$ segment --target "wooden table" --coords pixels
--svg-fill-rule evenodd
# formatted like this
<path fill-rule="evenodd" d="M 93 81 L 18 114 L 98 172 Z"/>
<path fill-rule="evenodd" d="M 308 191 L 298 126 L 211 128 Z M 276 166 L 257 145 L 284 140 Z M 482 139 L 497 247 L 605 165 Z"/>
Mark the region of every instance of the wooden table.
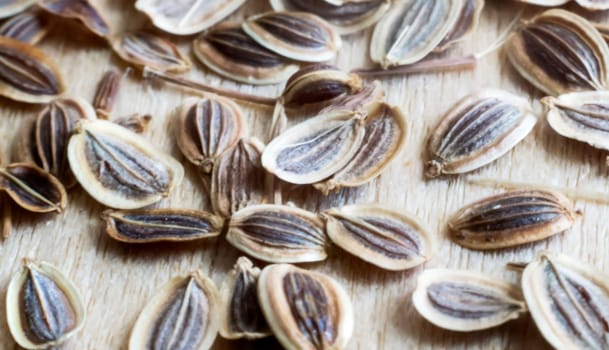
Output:
<path fill-rule="evenodd" d="M 501 190 L 479 187 L 468 183 L 465 176 L 426 181 L 422 178 L 424 140 L 445 112 L 461 97 L 481 87 L 500 88 L 529 97 L 541 115 L 542 107 L 537 101 L 542 95 L 521 79 L 509 65 L 503 52 L 494 52 L 480 61 L 474 70 L 383 79 L 388 102 L 401 106 L 408 118 L 408 138 L 405 152 L 376 180 L 360 188 L 341 191 L 325 198 L 314 190 L 295 192 L 285 199 L 312 211 L 350 203 L 380 203 L 398 210 L 413 213 L 426 223 L 436 242 L 436 255 L 422 267 L 403 272 L 385 272 L 337 249 L 332 250 L 327 261 L 302 266 L 329 274 L 345 286 L 354 303 L 356 323 L 349 349 L 467 348 L 472 349 L 542 349 L 549 348 L 528 316 L 491 330 L 466 334 L 444 331 L 423 320 L 412 307 L 411 296 L 417 277 L 424 268 L 449 267 L 488 273 L 495 277 L 516 282 L 520 276 L 503 268 L 507 261 L 528 261 L 542 249 L 563 252 L 604 269 L 609 268 L 608 207 L 580 201 L 575 205 L 585 213 L 568 232 L 538 243 L 519 248 L 492 252 L 478 252 L 464 249 L 446 239 L 446 218 L 461 206 Z M 62 215 L 37 216 L 17 211 L 12 235 L 0 243 L 0 349 L 16 349 L 6 325 L 4 300 L 9 279 L 20 266 L 23 256 L 51 262 L 72 279 L 82 293 L 88 314 L 84 328 L 64 349 L 125 349 L 131 329 L 138 314 L 151 296 L 172 277 L 200 269 L 218 285 L 240 254 L 221 237 L 215 240 L 183 244 L 159 244 L 135 246 L 116 242 L 105 235 L 100 217 L 103 207 L 94 201 L 79 187 L 69 192 L 69 206 Z M 505 179 L 573 188 L 583 188 L 608 193 L 606 153 L 558 136 L 541 120 L 534 132 L 506 156 L 472 175 L 486 178 Z M 60 64 L 68 85 L 68 96 L 78 96 L 91 100 L 98 80 L 108 68 L 127 68 L 102 41 L 87 34 L 77 25 L 59 26 L 39 45 Z M 186 164 L 171 133 L 175 108 L 192 93 L 162 84 L 145 85 L 137 72 L 125 82 L 115 110 L 117 115 L 149 112 L 154 118 L 145 136 Z M 487 47 L 514 17 L 521 5 L 504 0 L 487 2 L 478 31 L 449 54 L 456 55 L 480 51 Z M 8 159 L 11 142 L 25 119 L 35 114 L 40 108 L 1 99 L 0 148 L 2 159 Z M 192 166 L 186 165 L 186 176 L 181 186 L 159 206 L 204 209 L 209 208 L 202 186 Z M 134 10 L 133 1 L 107 1 L 98 3 L 115 30 L 133 29 L 150 25 L 144 16 Z M 370 30 L 346 38 L 336 64 L 345 69 L 369 65 L 367 46 Z M 279 94 L 282 86 L 251 87 L 220 78 L 195 62 L 191 77 L 245 92 L 271 96 Z M 271 110 L 244 105 L 243 109 L 253 134 L 262 138 L 270 123 Z M 258 342 L 226 341 L 218 337 L 213 349 L 278 348 L 272 339 Z M 252 0 L 230 19 L 239 21 L 245 16 L 270 9 L 265 0 Z M 176 38 L 183 49 L 189 51 L 191 38 Z M 529 8 L 524 16 L 539 12 L 540 8 Z M 604 15 L 594 14 L 596 20 L 602 20 Z"/>

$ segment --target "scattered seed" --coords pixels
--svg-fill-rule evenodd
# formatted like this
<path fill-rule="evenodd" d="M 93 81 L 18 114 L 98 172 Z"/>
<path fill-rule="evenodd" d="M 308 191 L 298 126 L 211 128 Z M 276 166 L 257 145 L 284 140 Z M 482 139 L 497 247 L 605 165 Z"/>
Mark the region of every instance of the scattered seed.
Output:
<path fill-rule="evenodd" d="M 111 69 L 106 71 L 98 83 L 93 101 L 93 107 L 100 116 L 101 119 L 109 119 L 111 113 L 113 109 L 119 91 L 120 85 L 123 75 L 114 69 Z"/>
<path fill-rule="evenodd" d="M 12 163 L 5 167 L 0 168 L 0 191 L 4 191 L 12 200 L 22 208 L 28 211 L 38 213 L 60 212 L 66 207 L 67 201 L 67 193 L 60 181 L 42 169 L 27 163 Z"/>
<path fill-rule="evenodd" d="M 231 217 L 226 238 L 236 248 L 262 261 L 277 263 L 292 263 L 320 261 L 326 259 L 327 240 L 325 234 L 323 221 L 313 213 L 294 207 L 278 205 L 252 205 L 237 212 Z"/>
<path fill-rule="evenodd" d="M 441 122 L 434 130 L 429 141 L 425 175 L 430 178 L 439 176 L 443 174 L 455 174 L 468 172 L 479 168 L 497 159 L 509 151 L 530 133 L 537 121 L 527 100 L 502 90 L 484 89 L 465 97 L 449 110 Z"/>
<path fill-rule="evenodd" d="M 21 13 L 5 21 L 0 27 L 0 36 L 8 37 L 31 45 L 34 45 L 41 41 L 48 33 L 52 28 L 55 23 L 42 12 L 44 11 L 36 10 L 30 10 Z"/>
<path fill-rule="evenodd" d="M 74 335 L 82 328 L 85 318 L 85 308 L 80 296 L 72 282 L 54 267 L 46 262 L 37 263 L 24 258 L 24 265 L 18 273 L 13 276 L 8 287 L 6 299 L 6 311 L 10 333 L 18 344 L 25 349 L 45 349 L 59 346 Z"/>
<path fill-rule="evenodd" d="M 38 5 L 44 10 L 60 17 L 77 20 L 84 24 L 91 32 L 101 37 L 107 37 L 112 33 L 105 19 L 94 5 L 88 0 L 39 0 Z"/>
<path fill-rule="evenodd" d="M 472 33 L 478 26 L 480 16 L 484 7 L 484 0 L 464 0 L 461 10 L 461 12 L 456 22 L 435 50 L 436 51 L 442 51 L 454 44 L 464 39 L 468 35 Z"/>
<path fill-rule="evenodd" d="M 458 211 L 451 219 L 448 224 L 451 231 L 451 239 L 457 243 L 468 248 L 481 250 L 511 247 L 538 241 L 549 237 L 569 229 L 577 216 L 572 204 L 568 199 L 556 192 L 541 190 L 516 190 L 489 197 L 471 204 Z"/>
<path fill-rule="evenodd" d="M 5 0 L 0 3 L 0 18 L 5 18 L 13 16 L 18 14 L 24 11 L 28 8 L 36 3 L 36 0 Z"/>
<path fill-rule="evenodd" d="M 114 51 L 124 60 L 140 68 L 147 67 L 164 72 L 168 72 L 181 73 L 190 70 L 192 65 L 190 59 L 181 52 L 173 42 L 164 37 L 149 31 L 142 30 L 123 33 L 111 40 Z"/>
<path fill-rule="evenodd" d="M 416 289 L 412 299 L 416 310 L 428 321 L 439 327 L 453 331 L 468 332 L 492 328 L 517 318 L 527 310 L 518 286 L 500 281 L 493 277 L 467 271 L 443 269 L 431 269 L 425 271 L 419 276 Z"/>
<path fill-rule="evenodd" d="M 349 297 L 341 285 L 331 278 L 321 273 L 304 270 L 291 265 L 281 264 L 266 266 L 260 275 L 258 282 L 258 298 L 265 317 L 278 341 L 287 349 L 345 349 L 352 335 L 354 323 L 353 308 Z"/>

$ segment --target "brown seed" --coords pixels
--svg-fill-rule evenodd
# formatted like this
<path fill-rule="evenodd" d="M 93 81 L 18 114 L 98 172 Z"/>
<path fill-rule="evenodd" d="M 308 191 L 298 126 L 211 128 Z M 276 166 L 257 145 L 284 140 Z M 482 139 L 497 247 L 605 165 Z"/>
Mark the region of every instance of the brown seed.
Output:
<path fill-rule="evenodd" d="M 359 76 L 355 74 L 345 72 L 331 65 L 319 64 L 313 64 L 302 68 L 291 76 L 287 82 L 281 97 L 284 105 L 288 107 L 301 107 L 305 105 L 320 104 L 329 103 L 341 96 L 354 94 L 361 91 L 363 84 Z"/>
<path fill-rule="evenodd" d="M 352 335 L 354 321 L 353 308 L 349 297 L 341 285 L 331 278 L 321 273 L 309 271 L 285 264 L 270 265 L 263 269 L 258 282 L 258 296 L 261 308 L 275 336 L 286 349 L 345 349 Z"/>
<path fill-rule="evenodd" d="M 111 40 L 114 51 L 124 60 L 140 68 L 147 67 L 164 72 L 168 72 L 181 73 L 190 70 L 192 65 L 190 59 L 181 52 L 173 42 L 166 38 L 157 34 L 147 31 L 136 31 L 123 33 Z"/>
<path fill-rule="evenodd" d="M 588 90 L 604 90 L 607 86 L 607 82 L 609 71 L 609 48 L 599 33 L 590 22 L 574 13 L 559 9 L 551 9 L 536 17 L 525 25 L 506 42 L 506 51 L 510 61 L 521 75 L 537 88 L 550 95 L 557 95 L 569 92 Z"/>
<path fill-rule="evenodd" d="M 20 161 L 31 162 L 58 178 L 67 188 L 74 187 L 76 181 L 69 167 L 67 156 L 67 147 L 69 140 L 75 129 L 76 123 L 81 119 L 95 119 L 96 115 L 91 104 L 81 99 L 70 99 L 64 98 L 55 100 L 48 104 L 44 108 L 31 123 L 26 124 L 14 148 L 14 158 Z"/>
<path fill-rule="evenodd" d="M 473 249 L 482 250 L 503 248 L 516 246 L 541 240 L 569 229 L 577 216 L 571 202 L 559 193 L 539 190 L 516 190 L 489 197 L 471 204 L 458 211 L 450 220 L 448 224 L 451 232 L 451 239 L 463 246 Z"/>
<path fill-rule="evenodd" d="M 365 135 L 356 153 L 345 167 L 336 173 L 330 178 L 313 186 L 327 195 L 331 191 L 335 191 L 345 187 L 355 187 L 365 184 L 381 174 L 402 151 L 405 145 L 407 132 L 406 119 L 399 107 L 382 103 L 373 111 L 366 116 Z"/>
<path fill-rule="evenodd" d="M 464 0 L 441 0 L 435 1 L 421 0 L 398 2 L 394 8 L 376 25 L 371 39 L 370 50 L 371 59 L 385 68 L 397 65 L 403 65 L 413 63 L 422 59 L 435 49 L 456 25 L 463 8 Z"/>
<path fill-rule="evenodd" d="M 35 45 L 46 36 L 48 32 L 52 29 L 54 22 L 40 10 L 30 10 L 21 13 L 5 21 L 0 27 L 0 36 L 8 37 L 28 44 Z"/>
<path fill-rule="evenodd" d="M 220 234 L 224 225 L 224 219 L 208 213 L 192 210 L 168 209 L 153 209 L 149 210 L 125 211 L 106 210 L 102 217 L 106 223 L 106 233 L 112 238 L 119 241 L 130 243 L 145 243 L 167 241 L 188 241 L 214 237 Z"/>
<path fill-rule="evenodd" d="M 77 20 L 84 24 L 87 29 L 101 37 L 108 37 L 111 33 L 110 29 L 107 22 L 96 7 L 88 0 L 39 0 L 38 4 L 42 9 L 60 17 Z"/>
<path fill-rule="evenodd" d="M 224 77 L 237 81 L 255 85 L 274 84 L 283 82 L 298 70 L 298 66 L 290 62 L 284 58 L 260 45 L 245 34 L 240 25 L 227 23 L 223 23 L 201 35 L 193 43 L 193 50 L 197 58 L 211 70 Z"/>
<path fill-rule="evenodd" d="M 432 269 L 425 271 L 419 276 L 416 289 L 412 298 L 416 310 L 428 321 L 439 327 L 453 331 L 468 332 L 492 328 L 517 318 L 526 311 L 519 286 L 500 281 L 493 277 L 466 271 L 443 269 Z"/>
<path fill-rule="evenodd" d="M 0 3 L 0 18 L 5 18 L 13 16 L 18 14 L 24 11 L 29 7 L 35 4 L 37 0 L 5 0 Z"/>
<path fill-rule="evenodd" d="M 546 252 L 542 252 L 535 260 L 527 265 L 522 274 L 522 290 L 530 313 L 538 329 L 551 346 L 558 349 L 606 349 L 609 345 L 609 341 L 606 335 L 609 329 L 607 322 L 607 305 L 609 305 L 609 290 L 608 277 L 605 271 L 601 271 L 596 268 L 561 254 Z"/>
<path fill-rule="evenodd" d="M 220 310 L 218 292 L 213 282 L 196 271 L 185 277 L 178 277 L 173 279 L 156 294 L 150 300 L 140 314 L 131 333 L 129 344 L 129 350 L 163 349 L 209 349 L 217 334 L 220 320 L 219 315 Z"/>
<path fill-rule="evenodd" d="M 41 50 L 31 45 L 10 38 L 0 37 L 0 95 L 18 101 L 32 103 L 41 103 L 48 102 L 64 92 L 65 88 L 62 76 L 59 70 L 53 61 Z"/>
<path fill-rule="evenodd" d="M 390 7 L 392 1 L 386 0 L 377 0 L 349 1 L 342 3 L 336 3 L 335 1 L 321 0 L 270 0 L 271 5 L 275 11 L 304 11 L 312 13 L 332 23 L 340 34 L 349 34 L 357 32 L 374 24 L 385 14 Z"/>
<path fill-rule="evenodd" d="M 242 137 L 245 133 L 242 112 L 238 105 L 229 99 L 213 95 L 209 95 L 201 99 L 189 98 L 182 104 L 178 112 L 178 121 L 175 133 L 178 146 L 186 158 L 192 163 L 200 167 L 206 173 L 211 172 L 213 165 L 223 153 L 234 146 Z"/>
<path fill-rule="evenodd" d="M 222 323 L 220 329 L 220 334 L 223 338 L 230 339 L 256 339 L 266 337 L 272 335 L 258 302 L 257 283 L 260 272 L 259 267 L 254 267 L 252 262 L 247 257 L 239 257 L 233 268 L 228 274 L 223 283 L 220 292 L 222 303 L 223 312 Z"/>
<path fill-rule="evenodd" d="M 431 178 L 446 174 L 456 174 L 468 172 L 479 168 L 503 156 L 530 133 L 537 121 L 527 100 L 523 98 L 501 90 L 489 89 L 484 89 L 465 97 L 449 110 L 446 115 L 434 130 L 429 140 L 425 175 Z"/>
<path fill-rule="evenodd" d="M 119 90 L 122 76 L 116 69 L 111 69 L 106 71 L 98 83 L 97 86 L 93 101 L 93 106 L 98 114 L 99 114 L 101 119 L 108 119 L 113 109 Z"/>
<path fill-rule="evenodd" d="M 82 328 L 85 318 L 85 310 L 84 305 L 75 287 L 70 280 L 50 264 L 44 262 L 38 263 L 25 259 L 24 265 L 18 273 L 12 278 L 7 291 L 6 302 L 6 311 L 10 333 L 20 346 L 27 349 L 44 349 L 57 347 L 73 336 Z"/>
<path fill-rule="evenodd" d="M 333 59 L 342 46 L 342 42 L 340 36 L 336 31 L 333 26 L 318 16 L 305 12 L 297 12 L 284 11 L 280 12 L 268 12 L 250 17 L 243 24 L 243 29 L 251 38 L 264 47 L 282 56 L 299 61 L 312 62 L 321 62 Z"/>
<path fill-rule="evenodd" d="M 203 2 L 198 0 L 184 0 L 179 2 L 171 1 L 145 0 L 137 0 L 135 4 L 136 9 L 146 14 L 157 28 L 172 34 L 181 35 L 188 35 L 200 32 L 214 25 L 242 6 L 247 0 L 208 0 Z"/>
<path fill-rule="evenodd" d="M 149 141 L 129 130 L 116 124 L 102 120 L 80 120 L 75 134 L 71 137 L 68 146 L 68 160 L 73 173 L 80 184 L 91 196 L 99 202 L 109 207 L 119 209 L 137 209 L 155 203 L 168 196 L 172 191 L 183 179 L 184 169 L 178 161 L 158 150 Z"/>
<path fill-rule="evenodd" d="M 0 190 L 4 191 L 14 202 L 24 209 L 29 211 L 38 213 L 61 212 L 65 207 L 67 203 L 67 194 L 63 186 L 60 181 L 42 169 L 30 164 L 24 163 L 12 163 L 5 167 L 0 168 Z"/>
<path fill-rule="evenodd" d="M 265 146 L 256 139 L 241 139 L 237 144 L 223 154 L 214 164 L 211 179 L 211 201 L 214 212 L 228 219 L 233 214 L 241 209 L 253 204 L 263 204 L 266 200 L 267 188 L 264 180 L 266 173 L 261 163 L 261 155 Z"/>
<path fill-rule="evenodd" d="M 326 249 L 328 244 L 325 234 L 323 221 L 315 214 L 295 207 L 276 205 L 252 205 L 237 212 L 231 217 L 226 238 L 236 248 L 262 261 L 277 263 L 283 262 L 292 263 L 320 261 L 326 259 L 327 255 Z"/>
<path fill-rule="evenodd" d="M 421 223 L 416 218 L 391 211 L 375 205 L 351 205 L 324 211 L 323 216 L 326 220 L 326 228 L 328 235 L 332 242 L 361 259 L 384 269 L 396 271 L 410 269 L 427 261 L 432 256 L 432 245 L 428 234 Z"/>
<path fill-rule="evenodd" d="M 547 97 L 541 100 L 547 106 L 547 112 L 546 117 L 549 124 L 557 133 L 563 136 L 590 144 L 592 146 L 600 149 L 609 150 L 609 93 L 605 91 L 589 91 L 564 94 L 557 97 Z"/>

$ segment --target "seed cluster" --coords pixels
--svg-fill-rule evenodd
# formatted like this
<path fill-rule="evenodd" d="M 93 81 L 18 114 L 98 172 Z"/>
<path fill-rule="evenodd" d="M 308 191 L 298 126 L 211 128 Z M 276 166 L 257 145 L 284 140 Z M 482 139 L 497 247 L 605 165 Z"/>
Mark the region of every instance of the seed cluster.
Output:
<path fill-rule="evenodd" d="M 283 194 L 296 187 L 328 195 L 344 188 L 361 186 L 376 178 L 404 153 L 410 117 L 386 101 L 382 82 L 364 80 L 364 76 L 396 75 L 472 66 L 482 55 L 452 57 L 446 52 L 476 30 L 485 0 L 269 0 L 273 11 L 251 15 L 241 24 L 222 21 L 246 2 L 242 0 L 136 0 L 134 7 L 147 15 L 158 30 L 138 29 L 115 34 L 101 12 L 88 0 L 10 0 L 0 3 L 0 17 L 11 17 L 0 25 L 0 95 L 21 103 L 42 104 L 40 111 L 26 121 L 12 150 L 12 163 L 0 166 L 0 234 L 9 239 L 13 204 L 31 213 L 61 212 L 67 206 L 67 191 L 78 185 L 107 209 L 101 215 L 108 237 L 129 244 L 200 241 L 221 237 L 242 253 L 269 265 L 260 268 L 242 255 L 219 288 L 198 270 L 173 279 L 150 299 L 135 322 L 128 343 L 128 349 L 208 349 L 218 336 L 228 339 L 275 337 L 286 349 L 345 349 L 352 335 L 355 319 L 351 296 L 333 277 L 292 265 L 327 260 L 333 248 L 341 249 L 380 269 L 398 272 L 418 267 L 434 257 L 435 241 L 420 219 L 405 212 L 387 209 L 379 203 L 341 206 L 314 213 L 283 202 Z M 511 284 L 469 271 L 430 268 L 420 274 L 412 299 L 413 307 L 430 323 L 451 331 L 470 332 L 499 326 L 528 312 L 541 333 L 554 348 L 609 348 L 609 288 L 607 276 L 584 263 L 554 252 L 541 252 L 531 263 L 510 265 L 522 270 L 521 284 Z M 516 72 L 548 96 L 543 98 L 549 126 L 560 135 L 609 151 L 609 27 L 562 9 L 549 9 L 512 28 L 509 36 L 498 38 Z M 152 208 L 182 185 L 186 165 L 157 149 L 143 134 L 152 116 L 133 114 L 115 117 L 113 108 L 125 73 L 110 69 L 100 80 L 94 100 L 63 96 L 66 84 L 56 63 L 36 45 L 54 26 L 71 20 L 105 41 L 118 57 L 150 78 L 195 90 L 199 96 L 186 99 L 176 108 L 173 138 L 184 157 L 199 174 L 212 211 L 178 208 Z M 455 103 L 429 135 L 424 163 L 426 178 L 443 178 L 474 171 L 502 157 L 532 132 L 539 119 L 528 99 L 503 90 L 488 88 L 475 91 Z M 580 214 L 566 194 L 542 187 L 512 190 L 466 205 L 447 221 L 447 238 L 470 250 L 497 250 L 537 242 L 570 229 Z M 6 297 L 6 314 L 11 335 L 19 346 L 28 349 L 55 348 L 76 335 L 86 320 L 86 309 L 75 284 L 50 264 L 24 259 L 23 267 L 11 278 Z M 254 85 L 286 83 L 280 96 L 259 96 L 229 90 L 178 76 L 194 67 L 190 60 L 164 32 L 173 35 L 197 35 L 192 44 L 193 56 L 214 73 L 237 82 Z M 377 67 L 346 71 L 328 64 L 341 51 L 343 35 L 371 28 L 370 59 Z M 258 138 L 250 133 L 243 108 L 274 108 L 268 134 Z M 589 10 L 609 9 L 609 0 L 574 0 Z M 569 1 L 520 0 L 538 5 L 559 6 Z M 307 119 L 294 125 L 291 119 Z"/>

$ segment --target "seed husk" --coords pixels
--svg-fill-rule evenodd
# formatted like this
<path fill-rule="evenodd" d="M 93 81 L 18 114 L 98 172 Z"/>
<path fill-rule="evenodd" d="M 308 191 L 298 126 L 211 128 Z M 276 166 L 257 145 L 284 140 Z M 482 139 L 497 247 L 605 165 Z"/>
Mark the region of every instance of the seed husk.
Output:
<path fill-rule="evenodd" d="M 44 15 L 43 11 L 39 10 L 30 10 L 21 13 L 5 21 L 0 27 L 0 36 L 8 37 L 31 45 L 34 45 L 44 38 L 53 27 L 54 23 L 51 19 Z"/>
<path fill-rule="evenodd" d="M 583 142 L 600 149 L 609 150 L 609 92 L 603 91 L 589 91 L 587 92 L 577 92 L 565 94 L 555 97 L 547 97 L 541 100 L 546 105 L 547 111 L 546 117 L 549 124 L 557 133 L 568 138 Z"/>
<path fill-rule="evenodd" d="M 607 0 L 575 0 L 576 3 L 582 7 L 583 7 L 589 10 L 605 10 L 609 9 L 609 1 Z"/>
<path fill-rule="evenodd" d="M 147 130 L 152 119 L 152 116 L 148 114 L 143 115 L 139 114 L 128 115 L 123 117 L 115 118 L 112 122 L 132 131 L 136 133 L 141 134 Z"/>
<path fill-rule="evenodd" d="M 537 88 L 549 95 L 558 95 L 569 92 L 588 90 L 604 90 L 607 85 L 609 66 L 609 48 L 598 31 L 594 27 L 592 23 L 574 13 L 559 9 L 553 9 L 545 12 L 536 17 L 511 36 L 506 43 L 506 52 L 511 63 L 522 76 Z"/>
<path fill-rule="evenodd" d="M 65 189 L 59 180 L 40 168 L 28 163 L 12 163 L 5 167 L 0 167 L 0 191 L 4 191 L 12 200 L 22 208 L 28 211 L 38 213 L 60 212 L 66 207 L 67 201 L 67 194 Z"/>
<path fill-rule="evenodd" d="M 334 208 L 324 212 L 323 216 L 326 220 L 326 228 L 328 235 L 332 242 L 361 259 L 386 270 L 396 271 L 410 269 L 427 261 L 432 256 L 432 246 L 429 234 L 417 218 L 389 210 L 376 205 L 351 205 L 338 208 Z"/>
<path fill-rule="evenodd" d="M 57 16 L 69 19 L 73 19 L 81 22 L 88 29 L 95 34 L 101 37 L 108 37 L 111 33 L 111 31 L 106 20 L 95 6 L 88 0 L 39 0 L 38 5 L 44 10 Z"/>
<path fill-rule="evenodd" d="M 239 24 L 223 23 L 198 37 L 193 43 L 193 50 L 197 58 L 207 67 L 221 76 L 240 82 L 256 85 L 274 84 L 284 82 L 298 70 L 298 66 L 290 62 L 281 56 L 265 48 L 246 35 Z"/>
<path fill-rule="evenodd" d="M 349 296 L 340 284 L 330 277 L 321 273 L 304 270 L 288 264 L 280 264 L 266 266 L 261 273 L 258 282 L 258 296 L 261 307 L 273 333 L 282 345 L 288 350 L 305 349 L 345 349 L 352 335 L 354 323 L 353 308 Z"/>
<path fill-rule="evenodd" d="M 168 241 L 179 242 L 196 240 L 218 236 L 221 232 L 224 225 L 224 219 L 210 213 L 193 210 L 181 209 L 151 209 L 149 210 L 123 211 L 106 210 L 102 216 L 106 224 L 106 232 L 112 239 L 128 243 L 144 243 Z"/>
<path fill-rule="evenodd" d="M 454 44 L 462 40 L 475 30 L 478 26 L 480 16 L 484 7 L 484 0 L 464 0 L 459 17 L 454 25 L 435 50 L 436 51 L 442 51 Z"/>
<path fill-rule="evenodd" d="M 233 268 L 225 279 L 220 290 L 221 301 L 223 310 L 222 323 L 220 329 L 220 334 L 223 338 L 230 339 L 257 339 L 270 336 L 271 332 L 262 312 L 258 301 L 257 284 L 260 272 L 259 268 L 254 266 L 252 262 L 246 257 L 239 257 Z"/>
<path fill-rule="evenodd" d="M 189 58 L 181 52 L 175 44 L 168 39 L 152 32 L 143 30 L 122 33 L 111 40 L 114 51 L 124 60 L 140 68 L 149 67 L 159 71 L 166 72 L 181 73 L 190 70 L 192 64 Z"/>
<path fill-rule="evenodd" d="M 201 168 L 204 173 L 211 173 L 214 164 L 222 154 L 233 147 L 245 134 L 245 126 L 242 112 L 239 106 L 229 99 L 214 95 L 208 95 L 201 99 L 189 98 L 182 104 L 178 112 L 178 123 L 175 131 L 178 145 L 184 156 L 192 163 Z"/>
<path fill-rule="evenodd" d="M 219 313 L 219 297 L 217 289 L 211 280 L 203 276 L 199 270 L 185 277 L 178 277 L 173 279 L 156 294 L 149 301 L 140 314 L 131 333 L 128 350 L 163 349 L 209 349 L 217 334 L 220 322 Z"/>
<path fill-rule="evenodd" d="M 279 205 L 252 205 L 237 212 L 231 217 L 226 238 L 233 246 L 251 256 L 266 262 L 279 263 L 294 263 L 320 261 L 326 259 L 327 255 L 326 249 L 328 244 L 326 239 L 323 221 L 315 214 L 295 207 Z"/>
<path fill-rule="evenodd" d="M 438 126 L 434 130 L 429 141 L 425 175 L 431 178 L 446 174 L 456 174 L 468 172 L 479 168 L 499 158 L 508 152 L 531 132 L 537 121 L 528 101 L 523 98 L 501 90 L 484 89 L 465 97 L 449 110 Z"/>
<path fill-rule="evenodd" d="M 24 11 L 28 8 L 36 3 L 36 0 L 9 0 L 3 1 L 0 5 L 0 18 L 5 18 L 13 16 L 18 14 Z"/>
<path fill-rule="evenodd" d="M 422 59 L 435 49 L 456 25 L 463 7 L 464 0 L 441 0 L 437 1 L 421 0 L 401 1 L 377 23 L 371 39 L 370 50 L 371 59 L 385 68 L 393 66 L 413 63 Z"/>
<path fill-rule="evenodd" d="M 363 113 L 344 110 L 337 110 L 321 114 L 289 129 L 273 140 L 265 149 L 262 156 L 262 163 L 265 169 L 284 181 L 295 184 L 312 184 L 323 181 L 335 174 L 346 166 L 355 155 L 364 139 L 365 133 L 365 122 Z"/>
<path fill-rule="evenodd" d="M 200 32 L 210 27 L 219 22 L 242 6 L 247 0 L 212 0 L 208 1 L 192 0 L 187 0 L 178 2 L 170 0 L 137 0 L 135 4 L 136 9 L 146 14 L 157 28 L 169 33 L 179 35 L 188 35 Z"/>
<path fill-rule="evenodd" d="M 607 334 L 609 330 L 607 306 L 609 304 L 609 287 L 607 275 L 594 267 L 560 254 L 547 252 L 543 252 L 532 262 L 527 265 L 522 274 L 522 289 L 529 311 L 539 330 L 546 340 L 554 347 L 558 349 L 606 349 L 609 345 Z"/>
<path fill-rule="evenodd" d="M 279 12 L 268 12 L 250 17 L 243 24 L 243 30 L 256 42 L 266 48 L 284 57 L 305 62 L 321 62 L 333 59 L 342 46 L 342 42 L 340 36 L 333 26 L 321 18 L 311 13 L 303 12 L 283 11 Z"/>
<path fill-rule="evenodd" d="M 211 201 L 214 212 L 226 218 L 243 208 L 253 204 L 261 204 L 266 202 L 267 188 L 264 180 L 266 173 L 261 163 L 261 155 L 265 146 L 255 138 L 250 139 L 242 139 L 235 145 L 221 156 L 214 164 L 211 179 Z"/>
<path fill-rule="evenodd" d="M 358 75 L 342 71 L 334 66 L 323 64 L 313 64 L 302 68 L 291 76 L 287 82 L 281 97 L 283 104 L 288 107 L 301 107 L 305 105 L 313 105 L 329 103 L 341 96 L 350 95 L 354 94 L 362 90 L 363 86 L 362 81 Z"/>
<path fill-rule="evenodd" d="M 45 262 L 37 263 L 24 258 L 24 265 L 18 273 L 13 276 L 8 287 L 6 299 L 6 311 L 10 333 L 18 344 L 25 349 L 44 349 L 56 347 L 75 335 L 82 328 L 85 318 L 85 308 L 80 296 L 73 283 L 53 266 Z"/>
<path fill-rule="evenodd" d="M 330 178 L 313 186 L 326 195 L 331 191 L 336 191 L 341 188 L 359 186 L 368 182 L 380 175 L 402 151 L 405 145 L 407 132 L 406 119 L 399 107 L 382 103 L 373 111 L 366 116 L 364 137 L 356 153 L 345 167 L 336 173 Z"/>
<path fill-rule="evenodd" d="M 567 230 L 572 226 L 577 215 L 571 202 L 560 193 L 544 190 L 514 190 L 480 200 L 461 209 L 451 218 L 448 224 L 451 232 L 451 239 L 461 245 L 473 249 L 482 250 L 503 248 L 516 246 L 541 240 Z"/>
<path fill-rule="evenodd" d="M 127 129 L 108 121 L 100 120 L 80 120 L 75 133 L 70 139 L 68 146 L 68 160 L 73 173 L 80 184 L 95 200 L 109 207 L 119 209 L 137 209 L 155 203 L 168 196 L 173 189 L 181 182 L 184 174 L 184 169 L 178 161 L 156 149 L 149 141 Z"/>
<path fill-rule="evenodd" d="M 519 286 L 501 281 L 493 277 L 467 271 L 444 269 L 431 269 L 423 272 L 418 278 L 417 286 L 412 299 L 416 310 L 428 321 L 439 327 L 453 331 L 468 332 L 486 329 L 498 326 L 518 317 L 527 310 L 523 301 Z"/>
<path fill-rule="evenodd" d="M 80 98 L 61 98 L 53 101 L 45 106 L 41 112 L 30 122 L 26 124 L 22 131 L 22 135 L 15 144 L 13 152 L 15 160 L 33 163 L 56 177 L 68 188 L 74 187 L 76 181 L 69 167 L 67 156 L 67 147 L 69 140 L 75 129 L 76 123 L 81 119 L 96 119 L 96 114 L 91 104 Z"/>
<path fill-rule="evenodd" d="M 41 50 L 31 45 L 6 37 L 0 37 L 0 95 L 18 101 L 32 103 L 43 103 L 48 102 L 57 97 L 65 91 L 65 86 L 60 71 L 54 62 Z"/>
<path fill-rule="evenodd" d="M 389 9 L 391 4 L 391 0 L 376 0 L 354 1 L 347 2 L 340 4 L 336 4 L 331 1 L 323 0 L 270 0 L 271 5 L 275 11 L 304 11 L 312 13 L 328 21 L 334 25 L 339 33 L 344 35 L 354 33 L 364 29 L 376 23 Z"/>

